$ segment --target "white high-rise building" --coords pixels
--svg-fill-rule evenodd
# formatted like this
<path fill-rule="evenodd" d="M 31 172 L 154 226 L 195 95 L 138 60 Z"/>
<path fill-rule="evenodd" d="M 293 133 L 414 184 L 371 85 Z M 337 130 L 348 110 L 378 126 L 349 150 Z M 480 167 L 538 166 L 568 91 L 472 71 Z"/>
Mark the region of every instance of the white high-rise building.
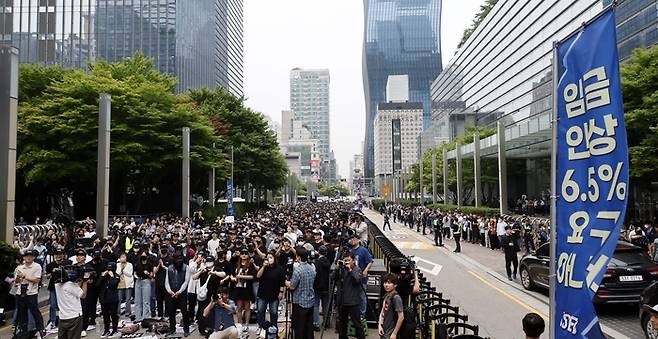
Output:
<path fill-rule="evenodd" d="M 292 135 L 293 127 L 294 113 L 289 110 L 281 110 L 281 124 L 280 143 L 286 143 L 290 139 Z"/>
<path fill-rule="evenodd" d="M 387 79 L 386 92 L 387 102 L 409 102 L 409 79 L 408 75 L 391 75 Z"/>
<path fill-rule="evenodd" d="M 298 120 L 310 130 L 313 138 L 320 140 L 319 147 L 320 156 L 324 159 L 329 159 L 330 151 L 330 118 L 329 93 L 330 79 L 329 70 L 325 69 L 307 69 L 295 68 L 290 71 L 290 107 L 292 112 L 294 112 L 294 120 Z"/>
<path fill-rule="evenodd" d="M 377 116 L 374 122 L 374 145 L 375 175 L 376 177 L 393 174 L 395 171 L 406 168 L 417 162 L 418 154 L 418 138 L 423 129 L 423 107 L 422 103 L 379 103 L 377 111 Z"/>

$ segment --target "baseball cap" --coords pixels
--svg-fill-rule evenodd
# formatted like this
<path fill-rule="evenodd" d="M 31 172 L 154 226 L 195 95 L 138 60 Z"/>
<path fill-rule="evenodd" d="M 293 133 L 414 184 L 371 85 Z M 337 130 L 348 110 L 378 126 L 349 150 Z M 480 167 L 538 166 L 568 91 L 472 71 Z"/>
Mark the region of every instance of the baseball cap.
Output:
<path fill-rule="evenodd" d="M 644 304 L 642 307 L 642 309 L 650 313 L 657 314 L 658 314 L 658 304 L 654 305 L 653 307 L 647 304 Z"/>
<path fill-rule="evenodd" d="M 78 249 L 76 252 L 76 256 L 86 256 L 87 254 L 84 249 Z"/>
<path fill-rule="evenodd" d="M 318 249 L 318 252 L 323 255 L 326 255 L 328 251 L 327 247 L 325 245 L 321 245 Z"/>
<path fill-rule="evenodd" d="M 28 256 L 36 256 L 36 251 L 30 250 L 25 250 L 27 251 L 23 252 L 23 257 Z"/>

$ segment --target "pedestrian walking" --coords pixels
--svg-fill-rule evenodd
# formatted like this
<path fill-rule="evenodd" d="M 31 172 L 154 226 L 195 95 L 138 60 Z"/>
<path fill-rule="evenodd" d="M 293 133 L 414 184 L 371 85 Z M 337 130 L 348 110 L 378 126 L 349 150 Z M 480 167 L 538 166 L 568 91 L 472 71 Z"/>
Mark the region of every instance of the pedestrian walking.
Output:
<path fill-rule="evenodd" d="M 443 223 L 441 215 L 434 214 L 432 222 L 433 225 L 434 239 L 435 244 L 434 245 L 439 247 L 443 247 Z"/>
<path fill-rule="evenodd" d="M 390 222 L 390 217 L 388 213 L 386 213 L 385 212 L 384 217 L 383 231 L 386 231 L 386 226 L 388 225 L 389 230 L 393 231 L 392 230 Z"/>

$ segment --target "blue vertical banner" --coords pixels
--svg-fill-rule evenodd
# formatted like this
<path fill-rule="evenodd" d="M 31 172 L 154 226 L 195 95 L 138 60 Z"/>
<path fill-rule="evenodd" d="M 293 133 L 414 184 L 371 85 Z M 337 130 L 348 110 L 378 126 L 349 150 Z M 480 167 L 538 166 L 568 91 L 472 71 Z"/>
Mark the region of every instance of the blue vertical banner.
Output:
<path fill-rule="evenodd" d="M 592 301 L 598 289 L 616 246 L 626 210 L 629 169 L 627 139 L 625 127 L 617 47 L 614 9 L 611 5 L 602 13 L 571 36 L 557 45 L 557 65 L 556 108 L 558 121 L 555 133 L 556 145 L 556 228 L 555 304 L 554 338 L 604 338 Z"/>
<path fill-rule="evenodd" d="M 233 180 L 228 178 L 227 183 L 227 191 L 226 195 L 227 199 L 227 216 L 234 216 L 233 197 Z"/>

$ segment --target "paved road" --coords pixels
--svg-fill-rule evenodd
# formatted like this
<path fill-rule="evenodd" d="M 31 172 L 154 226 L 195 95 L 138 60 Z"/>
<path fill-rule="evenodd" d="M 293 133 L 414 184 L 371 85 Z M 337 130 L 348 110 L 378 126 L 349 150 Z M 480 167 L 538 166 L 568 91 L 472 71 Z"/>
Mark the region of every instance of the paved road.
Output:
<path fill-rule="evenodd" d="M 453 304 L 461 307 L 459 311 L 469 315 L 470 322 L 480 326 L 480 335 L 495 338 L 524 338 L 520 321 L 527 312 L 536 312 L 545 319 L 548 329 L 548 317 L 549 311 L 547 294 L 525 291 L 521 286 L 519 281 L 511 282 L 507 280 L 504 265 L 504 258 L 501 253 L 483 247 L 462 242 L 462 253 L 452 253 L 455 244 L 453 240 L 447 239 L 444 247 L 434 247 L 432 235 L 424 236 L 391 220 L 393 230 L 384 233 L 405 254 L 417 257 L 417 265 L 431 282 L 435 286 L 452 300 Z M 609 338 L 644 338 L 637 320 L 637 308 L 632 312 L 624 308 L 620 311 L 616 305 L 614 310 L 607 308 L 599 312 L 604 329 Z M 377 225 L 383 224 L 383 217 L 377 212 L 366 210 L 365 214 Z M 548 338 L 547 332 L 541 338 Z"/>

